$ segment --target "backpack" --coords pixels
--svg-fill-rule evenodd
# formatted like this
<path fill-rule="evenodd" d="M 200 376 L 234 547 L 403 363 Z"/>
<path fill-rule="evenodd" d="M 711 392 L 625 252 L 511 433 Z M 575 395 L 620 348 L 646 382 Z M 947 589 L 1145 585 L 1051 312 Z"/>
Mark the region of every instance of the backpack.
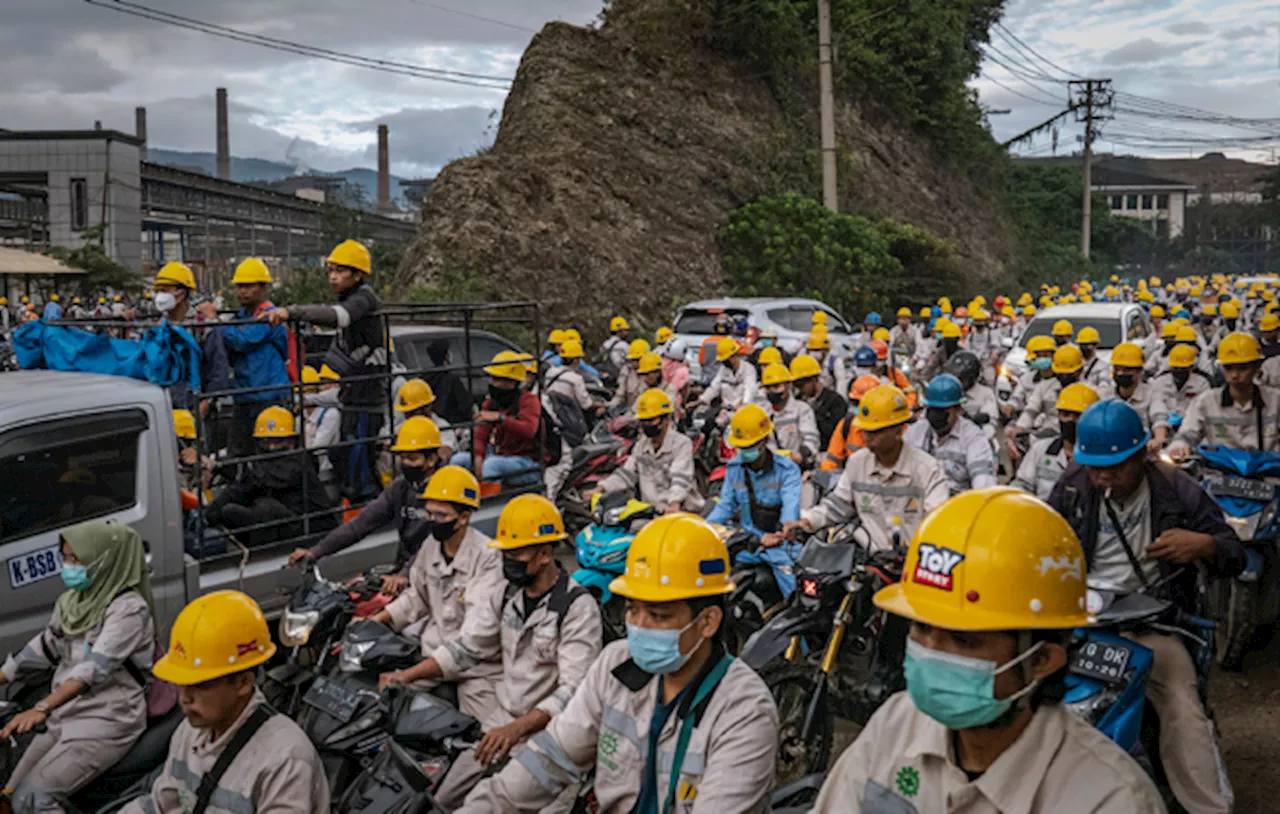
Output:
<path fill-rule="evenodd" d="M 545 407 L 540 407 L 540 427 L 543 443 L 543 466 L 555 466 L 561 462 L 563 439 L 555 420 L 548 412 Z"/>
<path fill-rule="evenodd" d="M 176 685 L 155 677 L 151 670 L 143 671 L 129 657 L 123 661 L 123 668 L 145 689 L 148 720 L 154 720 L 166 715 L 177 705 L 178 691 Z M 167 651 L 158 640 L 154 643 L 153 664 L 165 655 Z"/>
<path fill-rule="evenodd" d="M 552 392 L 550 388 L 564 373 L 563 372 L 551 376 L 544 387 L 544 391 L 551 404 L 554 418 L 561 435 L 572 449 L 581 445 L 587 437 L 588 429 L 585 416 L 580 405 L 573 398 L 562 393 Z"/>

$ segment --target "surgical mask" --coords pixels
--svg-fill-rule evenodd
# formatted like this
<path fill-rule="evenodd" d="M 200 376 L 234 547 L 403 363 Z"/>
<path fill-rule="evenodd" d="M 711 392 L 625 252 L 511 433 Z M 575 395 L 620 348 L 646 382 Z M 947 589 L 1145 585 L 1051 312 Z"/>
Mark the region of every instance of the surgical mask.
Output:
<path fill-rule="evenodd" d="M 93 584 L 93 579 L 87 572 L 87 567 L 83 565 L 63 564 L 61 571 L 61 576 L 62 580 L 67 587 L 73 590 L 82 591 L 87 589 Z"/>
<path fill-rule="evenodd" d="M 426 467 L 401 463 L 400 468 L 401 472 L 408 482 L 416 486 L 422 483 L 425 477 Z"/>
<path fill-rule="evenodd" d="M 1077 436 L 1077 426 L 1075 421 L 1060 421 L 1060 430 L 1061 436 L 1065 444 L 1070 446 L 1074 446 Z"/>
<path fill-rule="evenodd" d="M 1128 388 L 1134 385 L 1136 377 L 1132 374 L 1125 373 L 1127 374 L 1114 374 L 1113 379 L 1117 386 L 1124 388 Z"/>
<path fill-rule="evenodd" d="M 649 438 L 655 438 L 660 435 L 663 429 L 663 425 L 660 423 L 642 423 L 641 428 L 645 436 Z"/>
<path fill-rule="evenodd" d="M 176 307 L 177 303 L 177 299 L 174 294 L 167 292 L 161 292 L 154 295 L 154 303 L 159 312 L 164 313 L 168 313 Z"/>
<path fill-rule="evenodd" d="M 762 449 L 757 446 L 739 449 L 738 455 L 743 463 L 750 464 L 756 462 L 760 457 L 762 453 Z"/>
<path fill-rule="evenodd" d="M 489 396 L 499 407 L 506 407 L 515 403 L 519 396 L 519 388 L 502 388 L 490 385 L 488 390 Z"/>
<path fill-rule="evenodd" d="M 457 519 L 443 522 L 435 521 L 429 521 L 429 532 L 431 537 L 443 543 L 449 539 L 456 533 L 458 523 Z"/>
<path fill-rule="evenodd" d="M 537 577 L 536 573 L 529 573 L 528 568 L 529 563 L 512 557 L 503 556 L 503 573 L 506 580 L 512 585 L 519 588 L 526 588 L 533 584 Z"/>
<path fill-rule="evenodd" d="M 908 638 L 904 669 L 908 693 L 918 710 L 952 730 L 961 730 L 984 726 L 998 719 L 1019 699 L 1031 693 L 1040 681 L 1034 680 L 1007 699 L 995 699 L 994 694 L 995 677 L 1033 655 L 1041 647 L 1038 643 L 1004 665 L 998 665 L 994 662 L 946 653 L 927 648 Z"/>
<path fill-rule="evenodd" d="M 1052 359 L 1047 357 L 1038 357 L 1030 360 L 1029 364 L 1032 369 L 1042 371 L 1047 370 L 1051 367 Z"/>
<path fill-rule="evenodd" d="M 769 402 L 776 408 L 782 407 L 786 402 L 788 395 L 785 391 L 767 391 L 766 395 Z"/>
<path fill-rule="evenodd" d="M 874 375 L 875 369 L 874 367 L 862 366 L 857 366 L 855 369 L 855 378 L 863 376 Z"/>
<path fill-rule="evenodd" d="M 938 407 L 930 407 L 926 409 L 926 419 L 935 432 L 940 434 L 946 431 L 949 421 L 950 414 L 948 408 Z"/>
<path fill-rule="evenodd" d="M 774 343 L 773 339 L 768 337 L 761 337 L 758 341 L 759 347 L 763 348 L 772 347 Z"/>
<path fill-rule="evenodd" d="M 668 674 L 679 670 L 690 658 L 696 647 L 687 654 L 681 654 L 679 647 L 680 636 L 697 622 L 696 616 L 688 625 L 678 630 L 644 628 L 627 623 L 627 639 L 629 652 L 636 665 L 646 672 L 653 674 Z"/>

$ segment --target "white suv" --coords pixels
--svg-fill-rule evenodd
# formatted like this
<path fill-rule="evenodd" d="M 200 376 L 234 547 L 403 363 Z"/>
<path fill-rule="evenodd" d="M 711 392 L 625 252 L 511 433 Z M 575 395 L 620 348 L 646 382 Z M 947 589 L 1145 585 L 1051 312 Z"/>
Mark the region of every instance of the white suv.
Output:
<path fill-rule="evenodd" d="M 1016 340 L 1003 364 L 1014 381 L 1027 370 L 1025 345 L 1031 337 L 1051 334 L 1053 324 L 1064 319 L 1071 323 L 1074 338 L 1083 327 L 1093 327 L 1099 332 L 1098 357 L 1108 365 L 1111 352 L 1119 343 L 1130 341 L 1143 345 L 1153 329 L 1144 307 L 1134 303 L 1082 303 L 1055 306 L 1039 311 Z"/>

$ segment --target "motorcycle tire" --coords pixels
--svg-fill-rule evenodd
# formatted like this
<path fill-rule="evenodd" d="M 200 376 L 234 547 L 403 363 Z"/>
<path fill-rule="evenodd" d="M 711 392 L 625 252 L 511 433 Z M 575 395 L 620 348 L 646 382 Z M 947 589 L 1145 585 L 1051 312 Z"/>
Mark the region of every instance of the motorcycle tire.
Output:
<path fill-rule="evenodd" d="M 1242 669 L 1244 656 L 1249 651 L 1256 626 L 1256 617 L 1259 594 L 1259 583 L 1230 580 L 1219 580 L 1213 589 L 1216 594 L 1214 608 L 1216 620 L 1220 626 L 1216 636 L 1218 664 L 1225 670 L 1237 672 Z"/>
<path fill-rule="evenodd" d="M 831 755 L 833 739 L 833 716 L 829 710 L 822 711 L 817 718 L 815 730 L 807 741 L 801 741 L 800 736 L 810 699 L 813 694 L 817 667 L 811 664 L 786 662 L 776 662 L 761 669 L 760 675 L 770 689 L 779 713 L 779 745 L 776 776 L 776 787 L 781 788 L 808 775 L 826 772 Z"/>

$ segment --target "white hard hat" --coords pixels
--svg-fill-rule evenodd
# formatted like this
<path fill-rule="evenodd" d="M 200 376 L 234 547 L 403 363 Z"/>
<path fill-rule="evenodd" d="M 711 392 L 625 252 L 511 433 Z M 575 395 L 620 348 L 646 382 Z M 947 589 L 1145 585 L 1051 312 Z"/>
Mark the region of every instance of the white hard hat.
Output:
<path fill-rule="evenodd" d="M 687 346 L 685 340 L 677 337 L 670 340 L 666 343 L 663 349 L 663 356 L 670 359 L 683 360 L 685 356 Z"/>

